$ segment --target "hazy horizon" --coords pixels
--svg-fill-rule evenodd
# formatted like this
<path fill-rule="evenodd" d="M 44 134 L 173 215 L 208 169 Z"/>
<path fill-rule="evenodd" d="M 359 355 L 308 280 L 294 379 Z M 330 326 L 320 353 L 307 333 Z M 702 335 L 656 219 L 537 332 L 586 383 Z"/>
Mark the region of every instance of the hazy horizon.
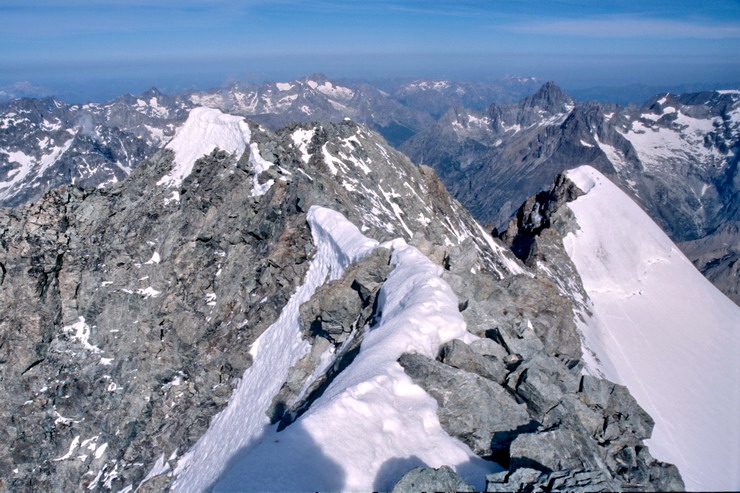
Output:
<path fill-rule="evenodd" d="M 167 93 L 219 87 L 234 81 L 292 80 L 318 71 L 333 79 L 444 78 L 455 80 L 491 80 L 507 75 L 533 76 L 554 81 L 569 90 L 639 84 L 661 88 L 686 84 L 734 84 L 740 81 L 740 3 L 733 0 L 719 0 L 703 6 L 696 2 L 657 0 L 646 5 L 632 0 L 620 0 L 603 5 L 581 0 L 531 1 L 452 1 L 378 0 L 371 2 L 329 0 L 303 1 L 150 0 L 70 0 L 61 5 L 49 0 L 28 3 L 0 0 L 4 28 L 0 33 L 0 87 L 26 81 L 64 99 L 78 101 L 108 99 L 124 93 L 139 93 L 153 86 Z"/>

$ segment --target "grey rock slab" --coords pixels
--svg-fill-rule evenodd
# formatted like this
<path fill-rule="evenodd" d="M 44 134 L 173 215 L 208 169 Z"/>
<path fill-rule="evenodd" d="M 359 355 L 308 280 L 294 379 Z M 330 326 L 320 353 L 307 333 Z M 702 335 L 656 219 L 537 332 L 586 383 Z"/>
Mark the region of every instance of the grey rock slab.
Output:
<path fill-rule="evenodd" d="M 405 474 L 393 488 L 392 493 L 410 493 L 433 492 L 474 492 L 476 489 L 467 483 L 448 466 L 443 466 L 439 468 L 421 467 L 413 469 Z"/>
<path fill-rule="evenodd" d="M 468 445 L 477 455 L 487 456 L 506 448 L 518 431 L 530 424 L 531 420 L 524 406 L 517 403 L 505 389 L 496 383 L 472 373 L 457 369 L 418 354 L 406 353 L 398 360 L 407 374 L 438 402 L 438 415 L 442 426 L 449 434 L 458 438 Z"/>
<path fill-rule="evenodd" d="M 495 356 L 479 354 L 462 341 L 456 339 L 444 344 L 441 349 L 440 354 L 441 361 L 446 364 L 481 376 L 488 379 L 495 381 L 500 384 L 504 382 L 507 372 L 503 361 Z"/>
<path fill-rule="evenodd" d="M 520 434 L 511 444 L 510 451 L 510 468 L 515 469 L 522 467 L 533 468 L 545 472 L 549 472 L 568 469 L 602 469 L 606 466 L 601 459 L 595 444 L 587 437 L 579 436 L 567 429 L 556 429 L 551 431 L 535 433 Z"/>

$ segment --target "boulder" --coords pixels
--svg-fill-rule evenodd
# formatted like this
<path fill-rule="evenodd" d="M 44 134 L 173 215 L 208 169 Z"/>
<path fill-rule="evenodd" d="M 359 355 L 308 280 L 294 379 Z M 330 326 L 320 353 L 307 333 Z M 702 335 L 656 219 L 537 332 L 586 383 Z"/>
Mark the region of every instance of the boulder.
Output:
<path fill-rule="evenodd" d="M 476 489 L 467 483 L 448 466 L 443 466 L 439 468 L 421 467 L 413 469 L 405 474 L 398 482 L 393 489 L 391 493 L 444 492 L 474 492 Z"/>

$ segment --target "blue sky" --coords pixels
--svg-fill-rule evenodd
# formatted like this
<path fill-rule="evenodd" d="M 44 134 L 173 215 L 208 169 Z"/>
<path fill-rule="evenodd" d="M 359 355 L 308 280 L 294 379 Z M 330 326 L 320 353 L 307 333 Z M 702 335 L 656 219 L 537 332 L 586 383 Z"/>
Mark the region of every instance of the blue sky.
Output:
<path fill-rule="evenodd" d="M 493 78 L 508 74 L 532 75 L 557 81 L 566 87 L 613 86 L 639 82 L 652 85 L 707 82 L 740 82 L 740 0 L 687 1 L 683 0 L 560 0 L 538 1 L 514 0 L 362 0 L 245 0 L 114 0 L 0 0 L 0 86 L 22 81 L 50 88 L 54 92 L 72 99 L 97 99 L 127 92 L 139 92 L 155 85 L 169 91 L 216 86 L 235 80 L 280 80 L 321 72 L 335 78 L 444 77 L 459 79 Z"/>

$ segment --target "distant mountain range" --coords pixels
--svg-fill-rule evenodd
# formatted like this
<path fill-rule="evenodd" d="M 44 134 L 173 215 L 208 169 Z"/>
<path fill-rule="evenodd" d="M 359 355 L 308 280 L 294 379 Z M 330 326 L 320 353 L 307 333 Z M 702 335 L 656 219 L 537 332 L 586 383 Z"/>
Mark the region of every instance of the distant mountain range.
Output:
<path fill-rule="evenodd" d="M 739 219 L 740 191 L 738 169 L 740 138 L 740 91 L 730 90 L 679 95 L 665 94 L 654 96 L 642 105 L 624 107 L 608 104 L 578 103 L 550 81 L 533 95 L 514 105 L 492 105 L 483 112 L 454 107 L 434 124 L 407 141 L 399 147 L 416 162 L 433 166 L 454 196 L 466 205 L 477 218 L 499 228 L 506 223 L 524 199 L 542 188 L 563 170 L 585 165 L 593 166 L 612 178 L 644 208 L 677 242 L 692 242 L 686 251 L 701 268 L 725 272 L 726 280 L 713 279 L 739 302 L 737 273 L 739 237 L 735 236 Z"/>
<path fill-rule="evenodd" d="M 676 242 L 682 242 L 691 258 L 722 289 L 738 302 L 737 269 L 738 194 L 737 153 L 740 120 L 737 90 L 655 95 L 639 106 L 579 102 L 554 84 L 531 78 L 509 78 L 493 83 L 459 83 L 443 80 L 404 81 L 377 88 L 365 83 L 341 83 L 316 74 L 298 80 L 260 84 L 234 84 L 225 88 L 168 96 L 153 88 L 138 96 L 126 95 L 104 103 L 70 104 L 52 99 L 16 99 L 0 104 L 0 205 L 13 206 L 39 197 L 48 189 L 70 183 L 94 187 L 110 185 L 123 179 L 143 160 L 153 155 L 171 139 L 193 108 L 205 106 L 248 117 L 273 131 L 295 122 L 340 122 L 347 118 L 374 129 L 417 162 L 433 166 L 453 195 L 464 203 L 477 218 L 501 229 L 524 199 L 547 185 L 558 172 L 586 164 L 603 171 L 639 202 Z M 532 94 L 512 104 L 523 94 Z"/>
<path fill-rule="evenodd" d="M 400 84 L 392 94 L 363 83 L 350 86 L 330 80 L 320 73 L 299 80 L 258 85 L 239 83 L 223 88 L 169 96 L 153 88 L 137 96 L 125 95 L 104 103 L 69 104 L 55 99 L 17 98 L 0 105 L 0 205 L 15 205 L 38 197 L 47 189 L 67 183 L 94 186 L 113 183 L 123 178 L 143 159 L 150 156 L 173 136 L 176 128 L 184 122 L 190 109 L 200 106 L 218 108 L 233 114 L 247 116 L 275 131 L 290 123 L 315 121 L 340 122 L 346 118 L 369 126 L 380 133 L 393 145 L 398 145 L 433 123 L 437 114 L 454 104 L 464 103 L 481 108 L 491 98 L 508 100 L 531 91 L 538 81 L 531 78 L 508 78 L 497 84 L 462 84 L 439 80 L 416 81 Z"/>

